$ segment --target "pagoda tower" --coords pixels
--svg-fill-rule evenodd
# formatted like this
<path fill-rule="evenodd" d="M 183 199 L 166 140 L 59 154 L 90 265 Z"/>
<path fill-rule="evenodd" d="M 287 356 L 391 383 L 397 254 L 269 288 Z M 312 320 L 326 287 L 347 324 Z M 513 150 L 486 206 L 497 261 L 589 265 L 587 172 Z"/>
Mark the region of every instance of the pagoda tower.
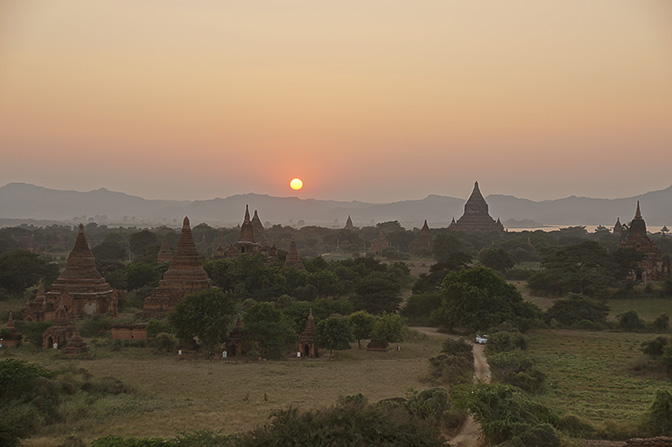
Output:
<path fill-rule="evenodd" d="M 296 245 L 295 240 L 292 239 L 285 263 L 283 265 L 283 269 L 292 267 L 300 270 L 304 270 L 305 268 L 302 262 L 297 249 Z"/>
<path fill-rule="evenodd" d="M 240 236 L 238 241 L 225 248 L 218 248 L 216 252 L 216 257 L 233 258 L 243 255 L 251 255 L 262 254 L 266 259 L 267 263 L 271 264 L 278 261 L 277 254 L 277 250 L 275 246 L 270 246 L 266 243 L 260 243 L 257 239 L 257 231 L 261 231 L 261 237 L 266 240 L 265 231 L 256 211 L 254 220 L 250 219 L 249 207 L 246 205 L 244 220 L 240 230 Z M 255 228 L 256 224 L 260 229 Z M 254 223 L 255 219 L 258 223 Z"/>
<path fill-rule="evenodd" d="M 254 232 L 254 228 L 251 222 L 249 210 L 248 205 L 246 205 L 244 220 L 241 229 L 240 237 L 238 242 L 244 242 L 255 243 Z"/>
<path fill-rule="evenodd" d="M 382 230 L 380 230 L 378 238 L 371 243 L 370 251 L 375 255 L 381 255 L 385 248 L 389 247 L 389 243 L 386 239 Z"/>
<path fill-rule="evenodd" d="M 661 249 L 648 237 L 647 232 L 646 224 L 641 214 L 639 201 L 637 201 L 636 213 L 634 219 L 631 221 L 626 239 L 621 244 L 622 247 L 634 248 L 646 256 L 640 261 L 638 267 L 640 271 L 635 274 L 636 279 L 644 279 L 643 274 L 646 274 L 646 279 L 651 280 L 659 279 L 662 275 L 663 267 L 663 262 Z"/>
<path fill-rule="evenodd" d="M 355 228 L 354 226 L 350 215 L 348 215 L 344 229 L 347 230 L 354 230 Z"/>
<path fill-rule="evenodd" d="M 172 252 L 168 243 L 167 234 L 165 234 L 162 243 L 157 256 L 157 261 L 160 263 L 169 263 L 172 257 Z"/>
<path fill-rule="evenodd" d="M 315 346 L 316 332 L 316 326 L 311 308 L 306 325 L 304 330 L 299 338 L 299 345 L 298 352 L 300 353 L 302 358 L 313 357 L 318 357 L 321 351 Z"/>
<path fill-rule="evenodd" d="M 86 344 L 80 335 L 77 325 L 76 327 L 75 325 L 73 333 L 69 340 L 67 342 L 63 350 L 64 354 L 72 357 L 77 356 L 88 356 L 89 352 L 88 348 Z"/>
<path fill-rule="evenodd" d="M 263 225 L 258 215 L 257 209 L 255 210 L 253 216 L 251 220 L 253 231 L 254 240 L 259 243 L 263 245 L 268 245 L 268 240 Z"/>
<path fill-rule="evenodd" d="M 613 234 L 615 234 L 621 236 L 623 233 L 623 227 L 620 221 L 620 218 L 617 218 L 616 224 L 614 226 L 613 230 Z"/>
<path fill-rule="evenodd" d="M 504 228 L 499 219 L 496 222 L 489 214 L 489 208 L 479 189 L 478 182 L 475 182 L 473 192 L 465 204 L 464 213 L 460 219 L 456 222 L 453 220 L 448 228 L 449 230 L 466 231 L 492 231 L 503 232 Z"/>
<path fill-rule="evenodd" d="M 179 240 L 168 269 L 164 274 L 157 288 L 153 289 L 151 295 L 145 299 L 141 316 L 146 319 L 153 317 L 161 318 L 174 309 L 177 304 L 182 301 L 187 294 L 209 289 L 211 285 L 211 281 L 203 268 L 203 263 L 195 245 L 188 217 L 185 217 Z"/>
<path fill-rule="evenodd" d="M 245 340 L 244 333 L 245 328 L 241 318 L 240 314 L 239 314 L 234 328 L 230 331 L 229 336 L 226 341 L 226 346 L 227 356 L 232 357 L 239 356 L 245 354 L 244 349 L 244 344 Z"/>
<path fill-rule="evenodd" d="M 411 253 L 415 254 L 422 251 L 431 252 L 433 243 L 430 230 L 427 223 L 427 220 L 425 220 L 423 226 L 420 231 L 418 236 L 412 244 L 410 249 Z"/>
<path fill-rule="evenodd" d="M 103 314 L 117 317 L 118 294 L 105 280 L 96 268 L 95 259 L 90 249 L 84 233 L 84 227 L 80 223 L 79 231 L 74 247 L 68 257 L 65 269 L 46 294 L 43 301 L 55 308 L 56 303 L 62 304 L 74 318 L 90 315 L 99 315 Z M 51 319 L 48 311 L 45 315 L 46 321 Z"/>

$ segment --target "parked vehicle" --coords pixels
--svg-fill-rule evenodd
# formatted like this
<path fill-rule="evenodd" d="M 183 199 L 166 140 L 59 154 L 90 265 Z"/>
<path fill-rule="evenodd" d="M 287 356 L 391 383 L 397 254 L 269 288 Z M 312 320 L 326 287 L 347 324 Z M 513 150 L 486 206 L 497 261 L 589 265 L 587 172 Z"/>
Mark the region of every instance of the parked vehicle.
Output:
<path fill-rule="evenodd" d="M 484 335 L 478 334 L 476 336 L 476 343 L 481 344 L 486 344 L 488 339 L 488 335 L 482 334 Z"/>

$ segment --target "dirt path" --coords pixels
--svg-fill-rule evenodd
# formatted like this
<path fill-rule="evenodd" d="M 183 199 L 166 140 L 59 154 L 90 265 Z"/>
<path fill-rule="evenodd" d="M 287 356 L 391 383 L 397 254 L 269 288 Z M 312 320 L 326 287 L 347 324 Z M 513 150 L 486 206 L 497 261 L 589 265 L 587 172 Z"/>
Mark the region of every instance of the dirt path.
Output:
<path fill-rule="evenodd" d="M 479 425 L 470 414 L 457 435 L 447 441 L 452 445 L 456 447 L 478 447 L 481 445 Z M 475 381 L 489 383 L 490 381 L 490 369 L 484 355 L 484 345 L 474 345 L 473 350 L 474 355 Z M 426 327 L 413 327 L 414 330 L 432 337 L 459 339 L 459 336 L 455 336 L 438 332 L 436 328 Z"/>

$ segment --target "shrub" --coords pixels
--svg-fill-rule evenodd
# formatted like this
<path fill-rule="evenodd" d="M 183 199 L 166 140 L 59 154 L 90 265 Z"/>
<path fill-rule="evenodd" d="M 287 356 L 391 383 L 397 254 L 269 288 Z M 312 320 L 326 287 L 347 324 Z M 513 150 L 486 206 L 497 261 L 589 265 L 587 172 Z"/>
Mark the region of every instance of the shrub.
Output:
<path fill-rule="evenodd" d="M 447 339 L 442 345 L 441 353 L 449 355 L 462 356 L 473 362 L 473 345 L 463 338 L 461 338 L 458 340 Z"/>
<path fill-rule="evenodd" d="M 640 330 L 644 328 L 644 323 L 639 317 L 635 310 L 629 310 L 620 317 L 619 321 L 619 325 L 622 329 L 629 330 Z"/>
<path fill-rule="evenodd" d="M 580 295 L 574 294 L 570 294 L 567 298 L 556 301 L 546 312 L 546 321 L 554 319 L 566 327 L 582 320 L 587 320 L 593 323 L 598 323 L 605 324 L 607 316 L 609 312 L 609 307 L 602 303 L 587 299 Z"/>
<path fill-rule="evenodd" d="M 525 350 L 527 347 L 527 338 L 519 332 L 499 331 L 489 336 L 486 346 L 486 353 L 492 353 L 510 351 L 517 349 Z"/>
<path fill-rule="evenodd" d="M 81 336 L 86 337 L 91 337 L 103 335 L 109 331 L 113 323 L 113 319 L 108 317 L 97 315 L 93 317 L 87 318 L 80 323 L 78 328 L 79 328 Z"/>
<path fill-rule="evenodd" d="M 52 323 L 43 321 L 44 322 L 31 322 L 23 324 L 20 329 L 20 332 L 23 337 L 23 340 L 29 342 L 33 346 L 38 348 L 42 346 L 43 341 L 42 334 L 46 329 L 50 327 Z"/>
<path fill-rule="evenodd" d="M 655 358 L 662 356 L 664 348 L 667 344 L 667 337 L 658 337 L 651 341 L 642 343 L 641 345 L 643 353 Z"/>
<path fill-rule="evenodd" d="M 407 395 L 408 399 L 406 405 L 407 410 L 412 414 L 420 417 L 424 419 L 432 418 L 436 420 L 441 420 L 442 416 L 450 407 L 447 390 L 438 386 L 437 388 L 429 388 L 418 392 L 411 390 Z"/>
<path fill-rule="evenodd" d="M 491 368 L 493 378 L 503 383 L 512 385 L 531 393 L 540 393 L 544 388 L 545 374 L 534 367 L 534 361 L 528 356 L 520 352 L 501 352 L 488 356 L 488 362 Z"/>
<path fill-rule="evenodd" d="M 640 428 L 645 433 L 651 436 L 672 435 L 672 392 L 665 390 L 658 390 L 651 405 L 644 414 Z"/>
<path fill-rule="evenodd" d="M 470 382 L 474 371 L 473 354 L 471 360 L 463 356 L 458 356 L 441 354 L 429 359 L 429 374 L 430 378 L 452 385 L 463 382 Z"/>
<path fill-rule="evenodd" d="M 661 314 L 656 318 L 652 324 L 652 329 L 658 331 L 664 331 L 668 330 L 669 326 L 669 316 L 666 314 Z"/>

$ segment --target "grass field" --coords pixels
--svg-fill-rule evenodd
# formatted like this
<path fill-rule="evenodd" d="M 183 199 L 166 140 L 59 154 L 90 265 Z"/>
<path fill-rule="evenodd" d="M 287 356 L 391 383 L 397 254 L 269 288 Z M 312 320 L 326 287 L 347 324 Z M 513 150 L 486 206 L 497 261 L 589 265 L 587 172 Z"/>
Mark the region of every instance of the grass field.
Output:
<path fill-rule="evenodd" d="M 113 376 L 137 390 L 136 396 L 114 396 L 89 409 L 87 416 L 75 422 L 46 427 L 25 443 L 26 446 L 57 446 L 66 435 L 76 434 L 86 441 L 110 434 L 125 436 L 173 436 L 179 431 L 206 429 L 231 433 L 245 431 L 266 422 L 273 411 L 291 406 L 307 409 L 330 406 L 341 396 L 363 393 L 372 402 L 391 397 L 403 397 L 409 388 L 422 389 L 428 387 L 420 381 L 427 371 L 429 357 L 436 355 L 440 349 L 440 341 L 419 335 L 412 338 L 416 341 L 398 344 L 402 349 L 381 353 L 355 349 L 336 353 L 331 361 L 327 358 L 270 362 L 230 363 L 219 360 L 195 359 L 189 356 L 158 355 L 148 348 L 123 348 L 119 353 L 106 348 L 94 349 L 95 360 L 66 360 L 49 352 L 13 351 L 13 357 L 41 364 L 51 369 L 66 368 L 84 368 L 96 377 Z"/>
<path fill-rule="evenodd" d="M 548 391 L 541 397 L 542 402 L 562 412 L 578 416 L 599 429 L 608 426 L 627 431 L 638 423 L 640 417 L 650 404 L 657 389 L 671 389 L 672 385 L 669 378 L 651 375 L 644 376 L 634 373 L 630 367 L 642 354 L 640 348 L 641 343 L 655 338 L 656 334 L 637 334 L 631 333 L 539 330 L 529 334 L 529 352 L 536 361 L 539 368 L 547 374 Z"/>

